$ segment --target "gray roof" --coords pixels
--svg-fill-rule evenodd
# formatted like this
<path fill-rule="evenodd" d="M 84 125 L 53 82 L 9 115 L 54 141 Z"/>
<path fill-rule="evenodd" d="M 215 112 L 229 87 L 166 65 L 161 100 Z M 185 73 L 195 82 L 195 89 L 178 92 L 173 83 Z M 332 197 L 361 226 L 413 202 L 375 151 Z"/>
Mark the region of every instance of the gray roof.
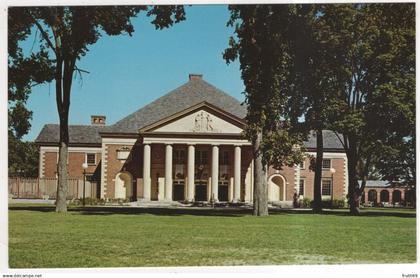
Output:
<path fill-rule="evenodd" d="M 338 149 L 342 150 L 344 148 L 343 147 L 340 140 L 334 132 L 330 130 L 323 130 L 323 145 L 324 149 Z M 310 134 L 307 140 L 307 141 L 304 142 L 304 146 L 307 148 L 314 149 L 316 148 L 316 133 L 314 132 L 310 132 Z M 339 135 L 341 139 L 343 138 L 341 134 Z"/>
<path fill-rule="evenodd" d="M 98 144 L 102 143 L 101 142 L 101 138 L 98 131 L 102 129 L 106 126 L 84 125 L 69 125 L 69 139 L 70 143 Z M 59 139 L 59 124 L 46 124 L 43 128 L 38 136 L 35 141 L 39 143 L 58 143 Z"/>
<path fill-rule="evenodd" d="M 139 129 L 154 123 L 167 117 L 184 110 L 199 103 L 206 102 L 219 108 L 241 119 L 245 118 L 247 111 L 246 106 L 242 104 L 234 98 L 201 79 L 192 79 L 183 85 L 143 107 L 112 125 L 108 126 L 82 125 L 69 125 L 70 143 L 84 143 L 101 144 L 101 138 L 98 132 L 123 133 L 137 133 Z M 59 140 L 59 125 L 55 124 L 47 124 L 43 128 L 35 141 L 39 143 L 57 143 Z M 324 149 L 341 149 L 343 148 L 338 138 L 332 131 L 324 130 Z M 316 148 L 316 137 L 315 133 L 311 133 L 308 139 L 304 144 L 307 148 Z"/>
<path fill-rule="evenodd" d="M 193 79 L 183 85 L 163 96 L 124 118 L 113 125 L 103 130 L 105 132 L 132 133 L 137 133 L 139 129 L 154 123 L 158 121 L 197 104 L 204 102 L 211 104 L 241 119 L 245 118 L 247 111 L 246 106 L 241 104 L 238 100 L 227 94 L 201 79 Z"/>
<path fill-rule="evenodd" d="M 390 185 L 388 181 L 376 180 L 367 180 L 366 183 L 366 187 L 389 187 Z M 361 186 L 362 181 L 360 180 L 358 181 Z"/>

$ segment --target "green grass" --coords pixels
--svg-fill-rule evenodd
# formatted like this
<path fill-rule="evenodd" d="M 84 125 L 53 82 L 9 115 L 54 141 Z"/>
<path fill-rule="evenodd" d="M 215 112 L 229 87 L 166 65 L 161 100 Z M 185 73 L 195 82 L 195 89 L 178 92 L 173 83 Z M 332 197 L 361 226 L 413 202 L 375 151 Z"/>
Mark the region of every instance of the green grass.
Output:
<path fill-rule="evenodd" d="M 251 217 L 249 211 L 238 211 L 170 209 L 88 208 L 84 210 L 75 208 L 66 215 L 53 213 L 53 207 L 43 206 L 25 206 L 20 204 L 9 207 L 9 264 L 11 268 L 99 267 L 170 266 L 217 265 L 315 264 L 352 263 L 411 263 L 416 261 L 416 219 L 414 210 L 367 210 L 359 217 L 348 216 L 346 211 L 338 211 L 320 215 L 314 215 L 307 212 L 296 212 L 290 211 L 274 213 L 268 217 Z"/>

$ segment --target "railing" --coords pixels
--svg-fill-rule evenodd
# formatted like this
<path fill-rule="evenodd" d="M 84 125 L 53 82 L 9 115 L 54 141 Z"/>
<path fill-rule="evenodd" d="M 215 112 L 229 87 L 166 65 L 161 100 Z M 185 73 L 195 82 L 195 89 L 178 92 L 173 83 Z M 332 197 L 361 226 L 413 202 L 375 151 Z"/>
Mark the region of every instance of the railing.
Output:
<path fill-rule="evenodd" d="M 57 192 L 57 178 L 31 178 L 13 177 L 9 177 L 8 184 L 8 192 L 10 197 L 19 199 L 55 199 Z M 68 178 L 68 190 L 67 199 L 83 198 L 83 179 Z M 92 181 L 93 182 L 86 181 L 85 186 L 85 197 L 97 198 L 97 183 Z"/>

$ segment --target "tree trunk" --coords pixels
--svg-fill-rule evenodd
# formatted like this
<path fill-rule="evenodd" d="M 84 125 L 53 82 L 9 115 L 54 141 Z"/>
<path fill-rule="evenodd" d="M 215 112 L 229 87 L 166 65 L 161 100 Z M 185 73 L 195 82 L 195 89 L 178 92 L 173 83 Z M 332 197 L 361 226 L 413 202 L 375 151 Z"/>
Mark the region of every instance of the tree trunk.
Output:
<path fill-rule="evenodd" d="M 360 213 L 359 204 L 360 206 L 361 193 L 359 189 L 359 186 L 357 178 L 357 160 L 356 145 L 349 137 L 349 148 L 347 156 L 348 160 L 348 170 L 349 178 L 348 199 L 350 211 L 351 215 L 359 215 Z"/>
<path fill-rule="evenodd" d="M 256 139 L 253 145 L 254 165 L 254 203 L 253 214 L 256 216 L 268 216 L 268 200 L 267 179 L 266 175 L 267 167 L 263 164 L 261 148 L 262 137 L 262 133 L 263 132 L 259 131 Z"/>
<path fill-rule="evenodd" d="M 68 191 L 67 157 L 68 155 L 69 137 L 68 124 L 70 101 L 71 86 L 75 62 L 75 58 L 70 58 L 72 59 L 59 60 L 55 79 L 56 83 L 56 99 L 60 122 L 59 154 L 58 171 L 57 197 L 56 202 L 56 212 L 60 212 L 64 213 L 67 212 L 67 206 L 66 199 Z M 64 71 L 61 70 L 62 63 L 64 66 Z"/>
<path fill-rule="evenodd" d="M 65 122 L 60 119 L 60 135 L 59 150 L 58 173 L 57 197 L 56 202 L 56 212 L 60 212 L 64 213 L 67 212 L 67 205 L 66 200 L 68 189 L 67 178 L 67 167 L 68 145 L 68 124 L 66 120 Z M 64 139 L 67 137 L 67 140 Z"/>
<path fill-rule="evenodd" d="M 322 211 L 322 199 L 321 192 L 322 176 L 322 172 L 323 150 L 323 139 L 322 128 L 318 128 L 316 131 L 317 143 L 317 151 L 315 168 L 314 187 L 314 195 L 313 212 L 316 213 L 321 213 Z"/>

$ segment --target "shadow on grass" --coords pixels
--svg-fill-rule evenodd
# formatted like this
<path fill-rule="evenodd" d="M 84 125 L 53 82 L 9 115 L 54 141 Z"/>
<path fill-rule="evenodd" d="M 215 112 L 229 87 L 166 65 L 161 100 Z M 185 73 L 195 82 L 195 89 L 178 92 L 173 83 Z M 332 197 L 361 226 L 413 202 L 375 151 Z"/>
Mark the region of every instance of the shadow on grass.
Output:
<path fill-rule="evenodd" d="M 206 216 L 229 217 L 240 217 L 248 215 L 252 215 L 252 208 L 248 207 L 231 207 L 227 208 L 195 207 L 182 208 L 178 207 L 154 208 L 124 207 L 89 207 L 69 207 L 68 212 L 75 212 L 84 215 L 104 215 L 123 214 L 121 215 L 149 214 L 161 216 L 179 216 L 183 215 Z M 360 216 L 367 217 L 394 216 L 392 217 L 412 218 L 416 218 L 416 212 L 407 210 L 408 211 L 395 210 L 391 208 L 390 209 L 374 210 L 376 209 L 362 210 Z M 9 207 L 9 210 L 22 211 L 51 212 L 55 211 L 55 206 L 23 206 L 15 205 Z M 274 208 L 269 211 L 270 215 L 295 214 L 309 215 L 314 214 L 310 209 L 282 209 Z M 349 210 L 341 209 L 339 210 L 324 210 L 321 215 L 352 216 L 348 211 Z"/>

